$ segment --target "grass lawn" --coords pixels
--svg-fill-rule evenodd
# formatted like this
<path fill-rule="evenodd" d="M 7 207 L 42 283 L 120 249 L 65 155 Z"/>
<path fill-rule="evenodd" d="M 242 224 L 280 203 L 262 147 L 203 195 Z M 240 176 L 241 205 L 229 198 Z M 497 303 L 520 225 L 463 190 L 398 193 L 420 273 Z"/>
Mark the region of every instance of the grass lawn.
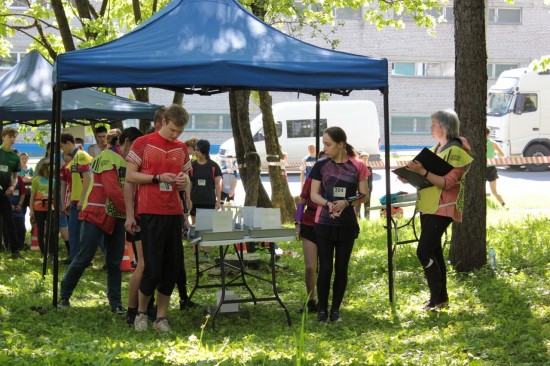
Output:
<path fill-rule="evenodd" d="M 427 313 L 420 310 L 428 296 L 427 287 L 415 254 L 415 245 L 400 246 L 396 259 L 396 301 L 393 308 L 388 301 L 386 236 L 380 220 L 364 221 L 351 261 L 348 288 L 341 311 L 343 321 L 335 324 L 317 324 L 315 314 L 302 317 L 297 311 L 306 297 L 303 281 L 303 260 L 299 242 L 280 244 L 283 249 L 296 251 L 298 256 L 281 256 L 277 277 L 281 297 L 291 312 L 292 326 L 287 326 L 282 309 L 276 303 L 243 304 L 250 314 L 250 318 L 218 317 L 214 331 L 200 309 L 180 311 L 174 296 L 169 315 L 173 333 L 158 334 L 152 330 L 138 334 L 109 310 L 106 298 L 106 276 L 99 256 L 85 273 L 71 300 L 71 308 L 58 310 L 52 308 L 52 274 L 42 280 L 40 259 L 37 253 L 25 252 L 23 260 L 11 260 L 6 252 L 0 255 L 0 365 L 152 365 L 173 364 L 216 365 L 550 365 L 550 215 L 541 206 L 529 211 L 516 202 L 513 210 L 505 211 L 489 203 L 488 243 L 497 250 L 497 271 L 486 268 L 465 275 L 449 270 L 450 307 L 441 311 Z M 192 299 L 198 303 L 214 305 L 215 290 L 200 289 Z M 186 265 L 190 287 L 194 278 L 191 249 L 186 247 Z M 260 296 L 270 289 L 254 281 L 252 287 Z M 123 302 L 126 298 L 128 274 L 123 274 Z M 264 264 L 255 271 L 266 276 L 267 270 Z M 61 266 L 60 277 L 67 267 Z"/>

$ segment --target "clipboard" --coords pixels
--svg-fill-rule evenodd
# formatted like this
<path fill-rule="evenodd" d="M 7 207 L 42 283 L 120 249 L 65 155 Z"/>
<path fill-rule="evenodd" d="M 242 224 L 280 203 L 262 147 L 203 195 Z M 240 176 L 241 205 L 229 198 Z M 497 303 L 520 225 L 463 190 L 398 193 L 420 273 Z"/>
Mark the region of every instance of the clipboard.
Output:
<path fill-rule="evenodd" d="M 421 152 L 413 159 L 421 163 L 425 169 L 426 169 L 431 173 L 441 176 L 443 176 L 450 172 L 453 168 L 453 166 L 433 152 L 427 148 L 423 148 Z M 410 170 L 405 167 L 394 169 L 392 172 L 397 175 L 408 180 L 409 183 L 418 189 L 422 189 L 434 186 L 425 177 Z"/>

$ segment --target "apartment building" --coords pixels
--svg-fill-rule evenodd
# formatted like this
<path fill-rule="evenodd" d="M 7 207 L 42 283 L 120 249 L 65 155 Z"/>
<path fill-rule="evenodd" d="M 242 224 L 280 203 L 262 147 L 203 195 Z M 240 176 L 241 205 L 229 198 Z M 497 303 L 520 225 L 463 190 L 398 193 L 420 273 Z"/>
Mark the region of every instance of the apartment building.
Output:
<path fill-rule="evenodd" d="M 452 4 L 444 7 L 436 15 L 446 20 L 437 26 L 435 35 L 431 35 L 423 28 L 419 28 L 412 20 L 412 16 L 405 16 L 405 28 L 376 30 L 374 26 L 363 20 L 365 9 L 341 9 L 335 12 L 336 20 L 345 22 L 344 27 L 338 27 L 335 37 L 341 41 L 336 50 L 380 58 L 387 58 L 389 62 L 389 73 L 390 139 L 392 147 L 423 146 L 433 143 L 430 134 L 430 116 L 435 110 L 454 107 L 454 33 Z M 488 87 L 493 84 L 500 73 L 508 69 L 527 66 L 533 61 L 544 55 L 550 55 L 550 5 L 546 5 L 544 0 L 516 0 L 512 5 L 503 0 L 487 1 L 487 53 Z M 209 139 L 214 145 L 221 143 L 231 136 L 228 94 L 209 96 L 185 95 L 184 104 L 190 113 L 191 119 L 185 133 L 186 137 L 195 136 Z M 329 96 L 331 100 L 347 98 L 373 100 L 377 105 L 382 133 L 382 97 L 378 91 L 355 91 L 349 97 Z M 13 41 L 14 47 L 10 60 L 0 60 L 0 74 L 25 54 L 28 39 L 19 37 Z M 151 103 L 170 104 L 174 93 L 153 88 L 150 93 Z M 313 100 L 312 96 L 295 93 L 273 93 L 273 102 L 304 100 Z M 303 37 L 304 41 L 326 47 L 319 38 Z M 251 103 L 251 117 L 259 113 L 259 108 Z M 120 89 L 117 94 L 128 97 L 130 90 Z"/>

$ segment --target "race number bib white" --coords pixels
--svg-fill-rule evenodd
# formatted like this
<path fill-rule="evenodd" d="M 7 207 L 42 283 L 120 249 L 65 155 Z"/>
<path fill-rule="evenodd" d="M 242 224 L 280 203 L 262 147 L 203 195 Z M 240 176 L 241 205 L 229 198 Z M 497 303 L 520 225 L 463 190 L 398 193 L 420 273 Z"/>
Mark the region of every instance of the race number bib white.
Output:
<path fill-rule="evenodd" d="M 199 186 L 205 186 L 206 184 L 206 180 L 204 179 L 198 179 L 197 182 Z"/>
<path fill-rule="evenodd" d="M 13 196 L 19 196 L 19 190 L 14 190 L 13 192 Z"/>
<path fill-rule="evenodd" d="M 8 166 L 6 165 L 0 165 L 0 172 L 8 172 Z"/>
<path fill-rule="evenodd" d="M 229 190 L 231 187 L 231 185 L 227 184 L 228 185 L 224 185 L 224 189 Z"/>
<path fill-rule="evenodd" d="M 344 187 L 334 187 L 333 190 L 333 197 L 338 198 L 345 198 L 346 196 L 346 188 Z"/>
<path fill-rule="evenodd" d="M 173 187 L 172 184 L 167 183 L 163 182 L 160 182 L 159 185 L 160 191 L 163 192 L 169 192 L 173 191 Z"/>

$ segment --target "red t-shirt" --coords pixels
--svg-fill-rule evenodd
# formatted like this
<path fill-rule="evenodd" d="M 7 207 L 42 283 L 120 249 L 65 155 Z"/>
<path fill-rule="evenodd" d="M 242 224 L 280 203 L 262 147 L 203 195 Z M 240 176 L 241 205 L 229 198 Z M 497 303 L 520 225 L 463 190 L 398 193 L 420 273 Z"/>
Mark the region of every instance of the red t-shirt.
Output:
<path fill-rule="evenodd" d="M 144 174 L 153 175 L 159 175 L 163 173 L 172 173 L 177 174 L 181 172 L 187 173 L 191 165 L 187 148 L 185 144 L 178 140 L 174 141 L 170 141 L 164 138 L 157 132 L 138 138 L 134 143 L 130 152 L 126 158 L 127 161 L 138 166 L 138 171 Z M 161 183 L 159 184 L 142 184 L 138 185 L 138 209 L 137 214 L 178 215 L 183 215 L 183 209 L 177 186 Z"/>

